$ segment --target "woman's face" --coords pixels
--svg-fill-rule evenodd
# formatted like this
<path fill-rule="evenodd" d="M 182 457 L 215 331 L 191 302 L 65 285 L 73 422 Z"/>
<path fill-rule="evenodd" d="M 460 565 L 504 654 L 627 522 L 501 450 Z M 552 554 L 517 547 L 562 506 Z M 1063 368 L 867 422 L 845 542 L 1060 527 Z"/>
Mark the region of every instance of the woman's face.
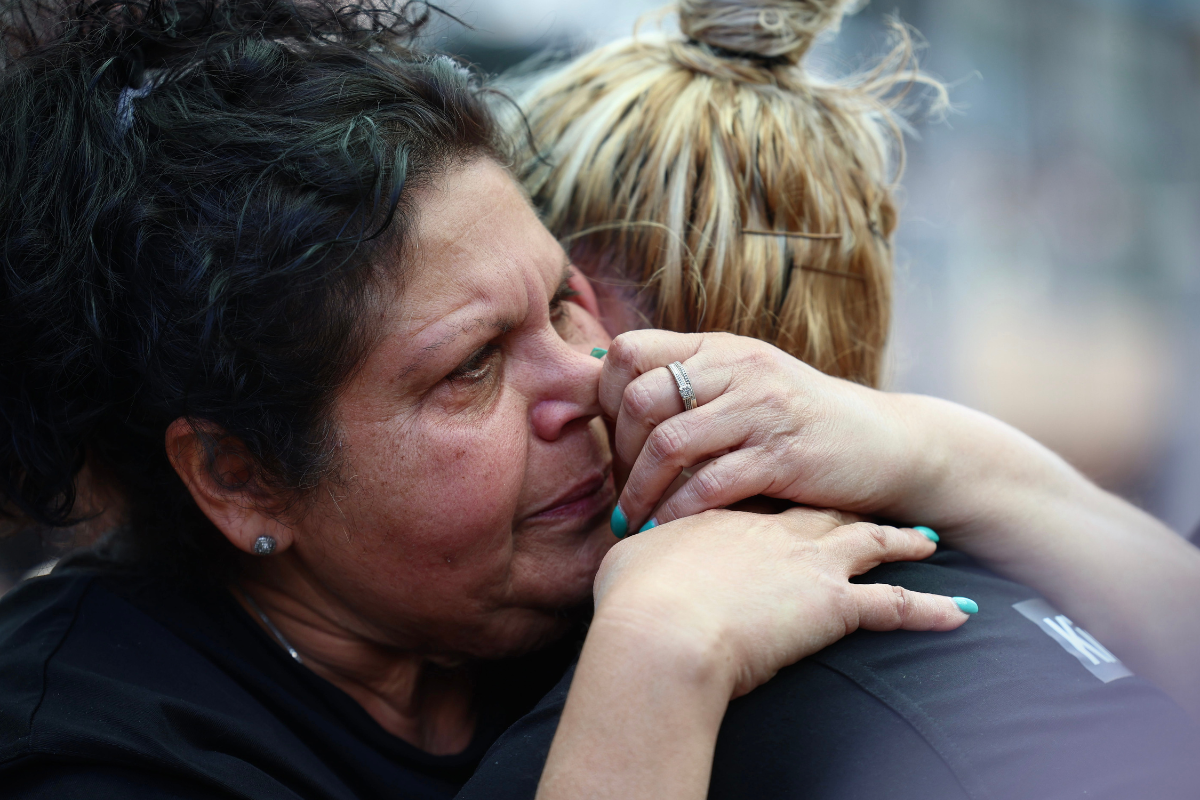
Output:
<path fill-rule="evenodd" d="M 485 158 L 455 170 L 416 196 L 419 217 L 402 294 L 383 314 L 381 339 L 336 404 L 344 476 L 339 485 L 321 488 L 314 507 L 295 525 L 294 556 L 354 615 L 343 623 L 378 642 L 448 656 L 501 656 L 530 649 L 563 629 L 562 610 L 589 602 L 593 576 L 613 539 L 607 524 L 614 500 L 610 452 L 596 397 L 600 362 L 588 354 L 593 346 L 608 347 L 586 281 L 574 273 L 568 288 L 565 254 L 534 213 L 518 187 L 504 170 Z"/>

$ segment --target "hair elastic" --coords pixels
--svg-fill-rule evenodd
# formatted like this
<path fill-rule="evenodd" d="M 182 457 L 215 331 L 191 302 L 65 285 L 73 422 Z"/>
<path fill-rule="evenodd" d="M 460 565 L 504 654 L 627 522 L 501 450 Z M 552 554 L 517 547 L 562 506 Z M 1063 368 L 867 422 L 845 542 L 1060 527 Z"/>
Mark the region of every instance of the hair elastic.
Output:
<path fill-rule="evenodd" d="M 134 101 L 147 97 L 154 86 L 154 81 L 146 80 L 139 89 L 127 86 L 122 89 L 119 96 L 115 114 L 118 137 L 123 137 L 132 127 L 134 119 Z"/>

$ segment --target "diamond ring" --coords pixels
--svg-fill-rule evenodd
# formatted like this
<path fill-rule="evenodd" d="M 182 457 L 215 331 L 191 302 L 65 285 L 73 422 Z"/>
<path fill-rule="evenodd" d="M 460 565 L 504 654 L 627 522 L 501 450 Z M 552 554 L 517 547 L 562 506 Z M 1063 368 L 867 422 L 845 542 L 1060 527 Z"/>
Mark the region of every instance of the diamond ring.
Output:
<path fill-rule="evenodd" d="M 668 365 L 668 368 L 672 374 L 676 382 L 679 392 L 684 404 L 685 410 L 689 411 L 697 407 L 698 405 L 691 381 L 686 371 L 681 363 L 677 361 Z"/>

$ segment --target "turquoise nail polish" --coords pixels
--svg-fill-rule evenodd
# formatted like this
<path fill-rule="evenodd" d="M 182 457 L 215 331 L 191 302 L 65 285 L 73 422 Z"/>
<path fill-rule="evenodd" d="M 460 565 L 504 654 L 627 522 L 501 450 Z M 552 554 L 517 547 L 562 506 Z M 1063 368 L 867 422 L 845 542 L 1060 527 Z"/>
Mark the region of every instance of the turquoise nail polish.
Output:
<path fill-rule="evenodd" d="M 656 520 L 652 518 L 641 527 L 638 532 L 641 533 L 655 528 L 658 524 Z"/>
<path fill-rule="evenodd" d="M 590 354 L 593 358 L 602 359 L 606 354 L 608 350 L 596 347 L 593 347 Z"/>
<path fill-rule="evenodd" d="M 618 504 L 614 509 L 611 517 L 610 524 L 611 530 L 618 539 L 624 538 L 628 531 L 628 520 L 626 515 Z"/>
<path fill-rule="evenodd" d="M 965 597 L 953 597 L 952 599 L 962 612 L 969 614 L 976 614 L 979 610 L 979 605 L 974 601 Z"/>
<path fill-rule="evenodd" d="M 939 542 L 940 538 L 935 531 L 925 526 L 915 526 L 912 528 L 926 537 L 926 538 L 935 543 Z"/>

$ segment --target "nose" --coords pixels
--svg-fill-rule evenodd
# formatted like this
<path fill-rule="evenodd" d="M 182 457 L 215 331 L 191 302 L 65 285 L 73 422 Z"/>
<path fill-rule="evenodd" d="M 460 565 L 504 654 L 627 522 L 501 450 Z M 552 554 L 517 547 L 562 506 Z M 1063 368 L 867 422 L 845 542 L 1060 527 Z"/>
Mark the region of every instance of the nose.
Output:
<path fill-rule="evenodd" d="M 534 433 L 543 441 L 556 441 L 576 423 L 583 426 L 602 413 L 598 398 L 598 384 L 602 366 L 601 361 L 559 340 L 552 345 L 553 357 L 547 360 L 547 368 L 543 373 L 543 381 L 531 410 L 531 422 Z"/>

